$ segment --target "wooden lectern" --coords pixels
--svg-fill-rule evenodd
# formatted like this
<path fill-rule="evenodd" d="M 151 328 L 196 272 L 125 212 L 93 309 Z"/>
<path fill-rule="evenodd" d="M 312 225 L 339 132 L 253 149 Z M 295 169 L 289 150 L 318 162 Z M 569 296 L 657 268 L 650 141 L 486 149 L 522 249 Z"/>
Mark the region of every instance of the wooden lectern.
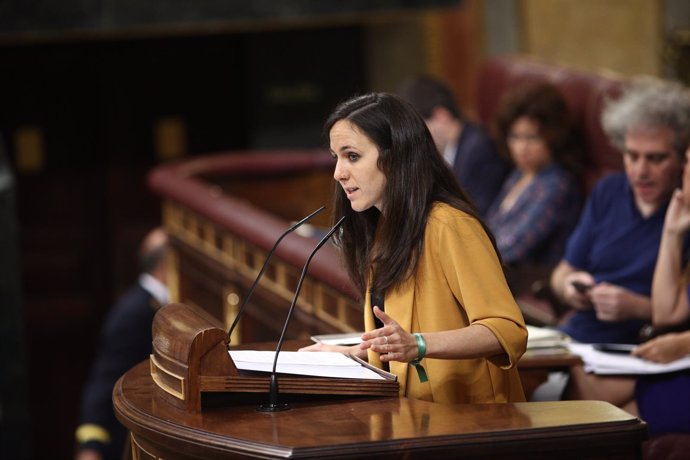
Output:
<path fill-rule="evenodd" d="M 178 408 L 191 412 L 200 412 L 202 408 L 202 393 L 269 393 L 270 374 L 239 371 L 229 354 L 229 337 L 218 322 L 203 311 L 181 303 L 172 303 L 157 311 L 153 324 L 153 352 L 150 357 L 150 372 L 159 396 Z M 399 382 L 387 380 L 371 380 L 285 375 L 280 376 L 280 394 L 307 395 L 330 395 L 398 397 Z"/>
<path fill-rule="evenodd" d="M 113 391 L 113 403 L 117 417 L 131 432 L 132 458 L 178 460 L 259 458 L 264 459 L 373 459 L 381 460 L 412 459 L 465 459 L 580 460 L 641 459 L 641 442 L 646 438 L 646 425 L 637 418 L 607 403 L 598 401 L 572 401 L 502 404 L 475 404 L 447 405 L 405 398 L 361 398 L 315 402 L 297 402 L 291 411 L 268 413 L 257 412 L 254 404 L 240 403 L 223 407 L 209 406 L 200 413 L 191 413 L 171 406 L 156 396 L 158 390 L 149 375 L 148 363 L 143 362 L 126 373 L 116 384 Z"/>

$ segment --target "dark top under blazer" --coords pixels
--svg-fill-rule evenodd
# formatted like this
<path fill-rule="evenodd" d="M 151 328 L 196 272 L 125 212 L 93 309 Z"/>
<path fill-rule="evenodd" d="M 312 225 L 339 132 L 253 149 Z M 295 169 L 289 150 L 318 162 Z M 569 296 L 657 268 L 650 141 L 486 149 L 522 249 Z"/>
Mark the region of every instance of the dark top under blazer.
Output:
<path fill-rule="evenodd" d="M 473 123 L 465 121 L 458 143 L 456 154 L 452 168 L 459 183 L 469 195 L 481 216 L 486 216 L 487 211 L 498 194 L 505 179 L 512 168 L 509 162 L 499 155 L 494 143 L 486 131 L 481 127 Z"/>

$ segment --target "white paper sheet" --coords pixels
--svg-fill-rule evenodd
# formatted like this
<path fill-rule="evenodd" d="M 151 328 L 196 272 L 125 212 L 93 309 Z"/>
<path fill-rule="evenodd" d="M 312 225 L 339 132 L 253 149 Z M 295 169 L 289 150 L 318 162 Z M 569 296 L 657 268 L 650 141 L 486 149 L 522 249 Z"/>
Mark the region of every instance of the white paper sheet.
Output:
<path fill-rule="evenodd" d="M 334 352 L 288 352 L 280 351 L 276 371 L 280 373 L 315 376 L 322 377 L 368 379 L 385 380 L 382 376 L 340 353 Z M 238 369 L 267 372 L 272 372 L 275 351 L 231 350 L 229 353 Z"/>
<path fill-rule="evenodd" d="M 317 335 L 310 337 L 314 342 L 327 344 L 332 345 L 343 345 L 347 346 L 354 345 L 358 344 L 362 342 L 361 337 L 364 332 L 349 333 L 331 334 Z"/>
<path fill-rule="evenodd" d="M 562 332 L 555 329 L 527 325 L 528 336 L 527 349 L 546 348 L 559 348 L 563 349 L 570 340 L 568 336 Z"/>
<path fill-rule="evenodd" d="M 562 332 L 556 329 L 543 327 L 539 327 L 531 325 L 526 325 L 529 340 L 547 340 L 562 339 L 567 336 Z"/>
<path fill-rule="evenodd" d="M 690 369 L 690 356 L 666 364 L 662 364 L 649 361 L 630 355 L 615 353 L 610 353 L 599 351 L 594 349 L 592 344 L 568 343 L 568 347 L 572 353 L 579 355 L 583 359 L 585 371 L 605 375 L 646 374 L 654 374 L 667 373 L 685 369 Z"/>

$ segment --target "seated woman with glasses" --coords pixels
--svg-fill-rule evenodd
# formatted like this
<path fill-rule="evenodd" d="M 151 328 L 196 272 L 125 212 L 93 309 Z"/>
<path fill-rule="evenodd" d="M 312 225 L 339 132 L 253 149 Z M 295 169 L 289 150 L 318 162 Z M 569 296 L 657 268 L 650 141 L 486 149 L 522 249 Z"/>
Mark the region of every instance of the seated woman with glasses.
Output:
<path fill-rule="evenodd" d="M 565 101 L 557 89 L 549 83 L 519 87 L 507 94 L 502 101 L 495 120 L 495 126 L 502 149 L 514 164 L 515 168 L 504 183 L 499 194 L 488 211 L 487 222 L 495 237 L 502 259 L 507 266 L 514 267 L 529 264 L 554 264 L 561 258 L 566 238 L 576 223 L 581 204 L 581 194 L 575 174 L 577 170 L 579 149 L 575 148 L 573 141 L 571 118 Z"/>

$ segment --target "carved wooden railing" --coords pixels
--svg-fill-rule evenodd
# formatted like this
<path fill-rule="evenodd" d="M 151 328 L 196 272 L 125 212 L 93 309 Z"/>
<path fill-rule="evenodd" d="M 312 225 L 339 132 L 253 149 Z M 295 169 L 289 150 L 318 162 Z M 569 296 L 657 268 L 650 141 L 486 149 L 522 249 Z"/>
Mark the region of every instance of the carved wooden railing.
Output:
<path fill-rule="evenodd" d="M 330 206 L 333 189 L 333 161 L 323 149 L 302 151 L 236 152 L 198 157 L 186 161 L 159 166 L 149 174 L 149 186 L 163 198 L 163 223 L 172 240 L 171 296 L 173 301 L 198 306 L 229 328 L 245 295 L 262 266 L 269 250 L 290 224 L 323 205 Z M 295 314 L 288 330 L 288 338 L 306 338 L 314 334 L 355 331 L 363 329 L 361 304 L 357 301 L 354 288 L 343 269 L 336 249 L 327 243 L 313 259 L 296 305 Z M 292 233 L 282 241 L 231 338 L 231 344 L 277 339 L 284 322 L 302 267 L 319 239 Z M 329 219 L 327 210 L 314 219 L 317 228 L 326 229 Z"/>

